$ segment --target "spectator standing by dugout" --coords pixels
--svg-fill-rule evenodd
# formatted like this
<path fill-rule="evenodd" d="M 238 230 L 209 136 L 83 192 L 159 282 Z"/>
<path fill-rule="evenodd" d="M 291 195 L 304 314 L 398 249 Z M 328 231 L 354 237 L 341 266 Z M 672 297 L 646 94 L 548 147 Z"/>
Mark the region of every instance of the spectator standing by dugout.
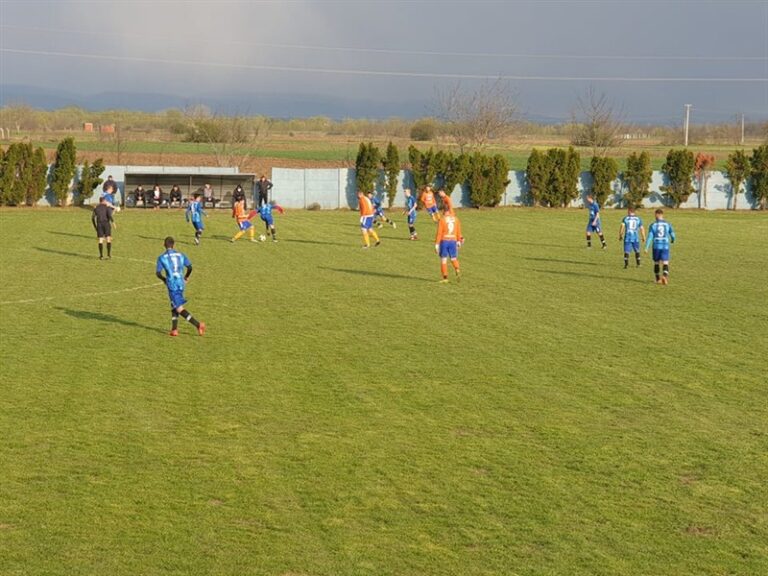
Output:
<path fill-rule="evenodd" d="M 258 195 L 258 207 L 269 203 L 269 192 L 273 187 L 272 182 L 266 178 L 266 177 L 263 173 L 256 183 L 256 187 Z"/>

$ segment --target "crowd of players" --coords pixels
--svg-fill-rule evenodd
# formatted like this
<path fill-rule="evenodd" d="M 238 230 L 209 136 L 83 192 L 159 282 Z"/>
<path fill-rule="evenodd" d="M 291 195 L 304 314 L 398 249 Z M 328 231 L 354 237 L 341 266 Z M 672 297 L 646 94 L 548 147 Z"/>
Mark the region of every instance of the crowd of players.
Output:
<path fill-rule="evenodd" d="M 458 253 L 464 242 L 460 222 L 454 210 L 450 196 L 443 190 L 434 191 L 431 186 L 424 186 L 417 201 L 410 188 L 404 191 L 406 204 L 404 213 L 408 226 L 410 240 L 418 240 L 416 229 L 417 208 L 420 203 L 437 227 L 434 248 L 440 259 L 441 283 L 448 283 L 448 262 L 452 266 L 456 280 L 460 281 L 461 275 Z M 622 221 L 619 233 L 619 242 L 623 241 L 624 255 L 624 269 L 628 268 L 630 253 L 634 253 L 636 266 L 641 266 L 640 241 L 645 242 L 645 253 L 652 246 L 656 284 L 668 285 L 669 279 L 670 244 L 675 242 L 675 231 L 666 220 L 662 209 L 655 210 L 655 220 L 649 227 L 647 235 L 641 219 L 631 206 Z M 192 272 L 192 265 L 187 255 L 175 250 L 175 240 L 170 236 L 164 239 L 164 251 L 156 260 L 156 276 L 166 284 L 171 305 L 171 336 L 178 336 L 178 318 L 182 317 L 193 325 L 201 336 L 205 333 L 206 325 L 196 320 L 185 308 L 186 301 L 184 289 Z M 252 221 L 258 214 L 273 242 L 277 242 L 273 210 L 284 213 L 282 206 L 268 200 L 269 188 L 260 189 L 256 209 L 247 211 L 244 191 L 239 187 L 234 191 L 232 214 L 238 230 L 229 242 L 235 242 L 247 233 L 251 242 L 267 240 L 264 234 L 255 239 L 255 228 Z M 375 229 L 387 224 L 396 230 L 397 224 L 386 215 L 382 202 L 372 191 L 358 191 L 361 230 L 364 250 L 370 248 L 372 238 L 376 247 L 382 243 Z M 111 231 L 116 225 L 113 217 L 116 186 L 110 177 L 105 183 L 99 201 L 92 214 L 92 222 L 97 234 L 100 260 L 104 258 L 105 245 L 107 259 L 111 258 L 112 239 Z M 199 245 L 205 228 L 203 219 L 207 216 L 203 207 L 204 196 L 196 192 L 186 206 L 185 219 L 194 227 L 194 244 Z M 592 234 L 596 233 L 604 250 L 608 247 L 601 223 L 600 207 L 592 195 L 586 197 L 589 218 L 586 229 L 587 248 L 592 248 Z"/>

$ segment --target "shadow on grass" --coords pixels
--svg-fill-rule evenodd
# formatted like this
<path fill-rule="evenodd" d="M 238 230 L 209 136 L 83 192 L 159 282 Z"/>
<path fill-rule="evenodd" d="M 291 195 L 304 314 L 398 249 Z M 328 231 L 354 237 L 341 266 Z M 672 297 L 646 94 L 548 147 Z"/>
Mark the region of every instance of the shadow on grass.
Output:
<path fill-rule="evenodd" d="M 60 310 L 67 315 L 80 320 L 90 320 L 131 327 L 139 328 L 153 332 L 165 334 L 165 331 L 155 327 L 146 326 L 137 322 L 123 319 L 113 315 L 82 310 L 77 310 L 61 307 L 55 307 L 55 309 Z"/>
<path fill-rule="evenodd" d="M 57 231 L 48 231 L 48 233 L 57 235 L 73 237 L 79 238 L 94 239 L 96 238 L 95 233 L 91 235 L 77 234 L 65 232 Z"/>
<path fill-rule="evenodd" d="M 524 257 L 524 259 L 531 261 L 560 263 L 592 266 L 596 266 L 597 264 L 593 262 L 588 262 L 572 260 L 549 258 Z"/>
<path fill-rule="evenodd" d="M 432 283 L 432 280 L 421 277 L 403 275 L 390 273 L 353 269 L 347 269 L 333 268 L 321 266 L 319 269 L 348 274 L 379 277 L 398 279 L 402 279 L 421 282 L 427 282 Z"/>
<path fill-rule="evenodd" d="M 504 243 L 513 244 L 527 246 L 541 247 L 560 248 L 574 248 L 570 245 L 552 244 L 535 242 L 529 242 L 515 241 L 509 240 Z"/>
<path fill-rule="evenodd" d="M 629 278 L 617 276 L 606 276 L 595 274 L 584 273 L 580 272 L 566 271 L 544 270 L 540 269 L 532 269 L 533 272 L 558 275 L 567 276 L 572 276 L 597 279 L 609 281 L 616 280 L 622 282 L 627 282 L 645 284 L 653 284 L 652 279 L 645 280 L 633 278 Z"/>
<path fill-rule="evenodd" d="M 313 244 L 320 245 L 330 245 L 347 247 L 354 246 L 354 244 L 335 242 L 330 242 L 318 240 L 310 240 L 287 238 L 289 239 L 282 239 L 280 240 L 289 243 Z"/>
<path fill-rule="evenodd" d="M 41 252 L 59 255 L 63 256 L 67 256 L 90 260 L 94 260 L 98 259 L 97 252 L 92 255 L 88 255 L 81 253 L 71 252 L 46 248 L 39 247 L 35 247 L 35 249 Z"/>

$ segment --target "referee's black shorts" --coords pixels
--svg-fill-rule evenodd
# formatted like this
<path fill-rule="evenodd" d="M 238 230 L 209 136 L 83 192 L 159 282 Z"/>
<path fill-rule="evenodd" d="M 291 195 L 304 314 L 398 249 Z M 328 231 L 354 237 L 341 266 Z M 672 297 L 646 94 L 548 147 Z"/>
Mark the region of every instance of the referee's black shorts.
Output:
<path fill-rule="evenodd" d="M 98 238 L 111 237 L 111 223 L 108 222 L 104 223 L 97 223 L 96 228 Z"/>

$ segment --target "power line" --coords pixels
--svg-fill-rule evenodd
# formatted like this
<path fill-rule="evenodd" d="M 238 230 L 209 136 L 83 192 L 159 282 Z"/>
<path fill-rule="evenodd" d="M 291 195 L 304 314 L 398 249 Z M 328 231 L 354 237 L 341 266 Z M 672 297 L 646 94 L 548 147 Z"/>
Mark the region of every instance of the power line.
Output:
<path fill-rule="evenodd" d="M 42 56 L 49 56 L 88 59 L 187 66 L 202 66 L 215 68 L 329 74 L 390 77 L 433 78 L 479 80 L 487 80 L 494 79 L 524 81 L 550 81 L 569 82 L 573 81 L 638 83 L 642 82 L 657 83 L 759 83 L 768 84 L 768 78 L 742 77 L 643 77 L 621 76 L 549 76 L 527 75 L 444 73 L 333 68 L 230 63 L 198 61 L 127 56 L 121 56 L 55 51 L 32 50 L 9 48 L 0 48 L 0 53 Z"/>
<path fill-rule="evenodd" d="M 734 56 L 716 55 L 712 56 L 690 55 L 618 55 L 612 54 L 582 55 L 569 53 L 551 54 L 477 52 L 464 52 L 352 47 L 313 45 L 286 43 L 268 43 L 231 40 L 220 40 L 216 43 L 251 47 L 321 51 L 419 56 L 490 58 L 506 58 L 568 60 L 610 60 L 667 61 L 671 60 L 684 61 L 768 61 L 768 56 Z M 1 28 L 49 33 L 59 33 L 79 36 L 88 35 L 115 38 L 133 38 L 133 35 L 99 31 L 80 31 L 51 28 L 7 25 L 0 25 Z M 165 45 L 169 43 L 168 39 L 159 40 Z M 170 40 L 175 41 L 178 36 Z M 152 42 L 151 38 L 146 42 Z"/>

